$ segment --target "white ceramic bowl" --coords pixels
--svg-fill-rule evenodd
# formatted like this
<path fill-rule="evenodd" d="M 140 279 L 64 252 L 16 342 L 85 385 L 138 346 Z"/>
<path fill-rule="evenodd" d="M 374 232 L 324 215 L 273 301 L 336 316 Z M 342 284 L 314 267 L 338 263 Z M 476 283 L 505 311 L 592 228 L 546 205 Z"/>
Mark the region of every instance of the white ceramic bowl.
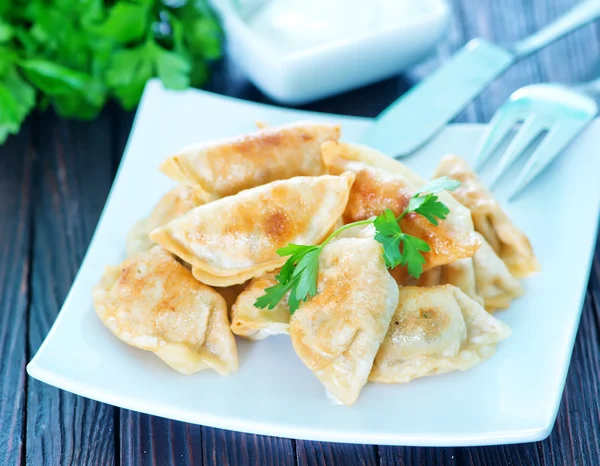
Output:
<path fill-rule="evenodd" d="M 227 37 L 229 53 L 258 88 L 274 100 L 288 104 L 300 104 L 349 90 L 399 73 L 426 56 L 444 36 L 449 20 L 449 8 L 446 0 L 421 0 L 421 11 L 410 18 L 406 18 L 396 27 L 373 31 L 366 35 L 348 40 L 341 40 L 297 51 L 283 52 L 267 43 L 252 30 L 232 5 L 232 0 L 211 0 L 222 21 Z"/>

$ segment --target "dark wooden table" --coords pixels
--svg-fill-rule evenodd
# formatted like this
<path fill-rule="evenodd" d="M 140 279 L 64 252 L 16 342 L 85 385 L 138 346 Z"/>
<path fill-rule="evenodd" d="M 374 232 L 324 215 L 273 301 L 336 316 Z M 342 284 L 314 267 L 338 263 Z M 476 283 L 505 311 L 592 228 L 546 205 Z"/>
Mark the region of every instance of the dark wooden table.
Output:
<path fill-rule="evenodd" d="M 27 377 L 24 367 L 40 345 L 57 314 L 84 255 L 114 177 L 133 117 L 111 106 L 93 123 L 63 121 L 48 113 L 31 117 L 20 134 L 0 149 L 0 464 L 58 465 L 166 464 L 243 465 L 484 465 L 600 465 L 600 339 L 600 262 L 596 256 L 560 412 L 550 439 L 532 444 L 470 448 L 414 448 L 320 443 L 243 434 L 167 420 L 115 408 L 63 392 Z M 453 22 L 448 39 L 439 49 L 439 54 L 404 77 L 390 79 L 372 86 L 309 105 L 307 109 L 372 117 L 471 37 L 482 36 L 503 44 L 527 35 L 567 10 L 576 0 L 455 0 Z M 459 117 L 458 121 L 488 121 L 500 103 L 516 88 L 533 82 L 548 81 L 572 82 L 591 78 L 600 57 L 600 24 L 591 24 L 517 65 L 500 78 Z M 218 65 L 209 89 L 250 100 L 269 101 L 243 79 L 232 65 L 225 62 Z M 569 252 L 557 248 L 557 254 Z"/>

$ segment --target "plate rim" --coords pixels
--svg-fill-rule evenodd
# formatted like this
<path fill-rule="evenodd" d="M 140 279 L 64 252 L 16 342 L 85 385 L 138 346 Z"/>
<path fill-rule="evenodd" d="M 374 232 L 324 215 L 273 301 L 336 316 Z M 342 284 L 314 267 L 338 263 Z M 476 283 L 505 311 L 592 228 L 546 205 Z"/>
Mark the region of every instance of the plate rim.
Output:
<path fill-rule="evenodd" d="M 153 402 L 149 403 L 134 397 L 100 389 L 80 381 L 75 381 L 39 365 L 37 361 L 38 356 L 44 349 L 65 316 L 62 310 L 70 304 L 75 286 L 86 264 L 89 254 L 97 239 L 99 227 L 105 219 L 106 212 L 116 186 L 119 182 L 123 165 L 131 143 L 133 131 L 129 135 L 122 159 L 112 184 L 88 247 L 62 306 L 45 338 L 26 368 L 28 375 L 40 381 L 63 390 L 94 400 L 122 408 L 175 420 L 241 432 L 304 440 L 361 444 L 430 447 L 480 446 L 531 442 L 543 440 L 549 436 L 553 428 L 560 407 L 583 309 L 587 292 L 587 286 L 582 287 L 575 329 L 569 337 L 570 351 L 568 357 L 568 364 L 563 365 L 561 376 L 562 386 L 547 417 L 540 423 L 531 422 L 532 428 L 511 429 L 507 432 L 498 432 L 492 436 L 488 431 L 480 434 L 468 433 L 454 435 L 442 434 L 388 434 L 371 431 L 338 433 L 334 429 L 328 428 L 298 426 L 261 421 L 250 421 L 238 418 L 174 409 L 171 405 L 166 408 Z M 249 101 L 206 91 L 192 90 L 215 98 L 231 100 L 242 104 L 270 108 L 283 108 L 277 106 Z M 154 80 L 147 85 L 131 129 L 135 127 L 149 94 L 161 85 Z M 481 123 L 450 123 L 444 130 L 470 131 L 486 125 Z M 327 117 L 367 121 L 373 121 L 369 118 L 301 110 L 299 112 Z M 593 250 L 587 260 L 586 275 L 589 277 L 594 257 Z M 593 235 L 597 238 L 599 225 L 597 221 Z"/>

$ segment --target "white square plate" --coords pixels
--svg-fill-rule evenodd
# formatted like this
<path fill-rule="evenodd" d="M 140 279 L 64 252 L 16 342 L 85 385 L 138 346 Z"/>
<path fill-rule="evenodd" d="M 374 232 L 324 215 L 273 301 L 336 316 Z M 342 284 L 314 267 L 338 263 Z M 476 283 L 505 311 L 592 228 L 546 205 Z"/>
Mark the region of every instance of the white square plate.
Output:
<path fill-rule="evenodd" d="M 600 191 L 596 178 L 600 170 L 600 158 L 594 156 L 600 144 L 600 125 L 598 121 L 515 202 L 505 206 L 510 216 L 530 237 L 544 270 L 526 283 L 527 295 L 514 303 L 510 310 L 496 314 L 512 328 L 513 336 L 500 344 L 494 357 L 471 370 L 420 379 L 405 385 L 368 384 L 353 407 L 335 406 L 328 400 L 320 383 L 297 358 L 287 337 L 281 336 L 254 343 L 239 341 L 240 371 L 226 378 L 208 370 L 186 378 L 169 368 L 154 355 L 125 345 L 110 334 L 93 312 L 90 290 L 100 277 L 106 264 L 118 264 L 124 257 L 125 235 L 135 220 L 146 214 L 172 183 L 155 168 L 164 157 L 189 143 L 234 135 L 252 130 L 257 120 L 275 124 L 310 118 L 342 123 L 344 140 L 357 140 L 370 123 L 365 119 L 307 113 L 244 102 L 199 91 L 166 92 L 154 81 L 146 89 L 121 166 L 89 250 L 57 320 L 27 370 L 31 376 L 59 388 L 120 407 L 192 423 L 261 434 L 322 441 L 425 446 L 479 445 L 537 441 L 548 436 L 558 409 L 582 306 L 596 236 Z M 448 126 L 429 146 L 405 162 L 424 176 L 430 176 L 441 155 L 452 152 L 471 158 L 483 127 L 477 125 Z"/>

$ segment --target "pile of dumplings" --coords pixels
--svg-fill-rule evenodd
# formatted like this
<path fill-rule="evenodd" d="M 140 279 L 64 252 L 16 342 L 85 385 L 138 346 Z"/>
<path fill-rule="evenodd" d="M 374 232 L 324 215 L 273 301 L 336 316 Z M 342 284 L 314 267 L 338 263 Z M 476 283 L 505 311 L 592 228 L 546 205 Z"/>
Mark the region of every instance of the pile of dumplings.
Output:
<path fill-rule="evenodd" d="M 278 256 L 276 250 L 290 243 L 317 245 L 342 224 L 368 219 L 390 207 L 397 216 L 426 181 L 398 161 L 365 146 L 340 142 L 340 128 L 329 124 L 302 122 L 264 129 L 238 137 L 189 147 L 168 158 L 159 169 L 179 184 L 160 200 L 148 217 L 138 221 L 127 238 L 127 259 L 119 266 L 109 266 L 93 292 L 94 308 L 102 321 L 114 335 L 129 345 L 155 353 L 161 360 L 184 375 L 210 368 L 225 376 L 239 369 L 235 336 L 258 341 L 277 334 L 288 334 L 296 354 L 335 399 L 348 406 L 354 403 L 367 382 L 404 383 L 420 377 L 471 368 L 494 353 L 497 343 L 511 335 L 509 327 L 494 316 L 495 311 L 506 308 L 524 292 L 518 280 L 540 269 L 527 237 L 512 223 L 464 160 L 456 156 L 445 156 L 433 176 L 447 176 L 463 183 L 455 192 L 439 194 L 451 213 L 436 227 L 418 214 L 409 214 L 401 222 L 402 231 L 425 240 L 432 249 L 425 254 L 424 272 L 418 280 L 408 275 L 404 267 L 387 270 L 372 225 L 349 228 L 326 245 L 320 254 L 317 293 L 291 316 L 285 296 L 274 309 L 259 309 L 254 305 L 265 289 L 276 284 L 276 274 L 287 258 Z"/>

